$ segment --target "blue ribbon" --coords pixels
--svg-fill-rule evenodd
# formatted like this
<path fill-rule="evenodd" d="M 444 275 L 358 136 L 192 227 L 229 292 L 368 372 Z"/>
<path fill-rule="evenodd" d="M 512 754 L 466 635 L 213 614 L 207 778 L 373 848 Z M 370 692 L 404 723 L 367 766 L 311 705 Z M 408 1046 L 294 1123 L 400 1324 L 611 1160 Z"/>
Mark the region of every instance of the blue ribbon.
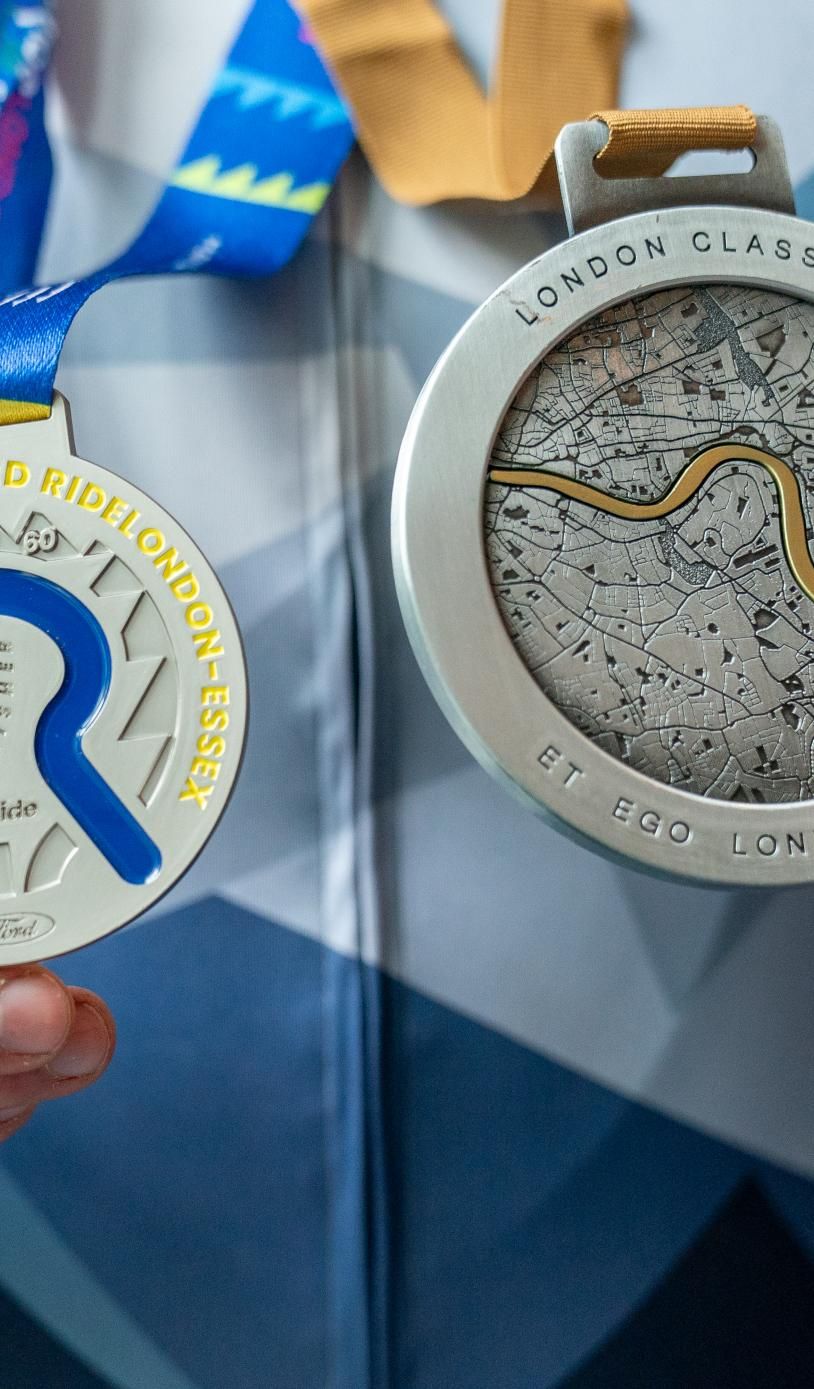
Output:
<path fill-rule="evenodd" d="M 191 137 L 149 221 L 126 252 L 110 264 L 80 280 L 13 292 L 0 302 L 0 421 L 40 418 L 49 413 L 55 375 L 64 339 L 75 314 L 97 288 L 125 276 L 172 272 L 259 276 L 274 273 L 292 257 L 325 199 L 353 140 L 352 125 L 301 20 L 284 0 L 255 0 L 244 26 L 214 84 Z M 0 261 L 3 283 L 11 285 L 38 242 L 46 205 L 50 163 L 42 121 L 42 91 L 33 97 L 27 110 L 29 131 L 15 170 L 14 193 L 3 200 L 3 120 L 16 92 L 13 41 L 5 55 L 0 28 L 0 98 L 6 70 L 12 74 L 0 116 Z M 12 8 L 8 23 L 32 11 Z"/>

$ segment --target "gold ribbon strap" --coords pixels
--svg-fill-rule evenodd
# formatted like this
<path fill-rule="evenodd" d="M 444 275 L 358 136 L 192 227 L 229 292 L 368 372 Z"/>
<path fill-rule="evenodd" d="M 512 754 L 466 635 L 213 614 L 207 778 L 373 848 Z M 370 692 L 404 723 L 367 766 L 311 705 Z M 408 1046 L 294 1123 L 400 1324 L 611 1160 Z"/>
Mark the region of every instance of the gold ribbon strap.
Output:
<path fill-rule="evenodd" d="M 682 154 L 690 150 L 714 149 L 729 150 L 748 148 L 756 137 L 756 118 L 748 107 L 740 105 L 730 107 L 668 108 L 653 110 L 611 110 L 594 112 L 592 118 L 601 120 L 608 126 L 609 138 L 595 160 L 602 173 L 618 177 L 641 177 L 661 174 Z"/>
<path fill-rule="evenodd" d="M 559 127 L 567 121 L 581 119 L 597 105 L 613 105 L 627 19 L 626 0 L 505 0 L 493 96 L 487 100 L 462 56 L 452 31 L 430 0 L 298 0 L 322 52 L 353 112 L 361 145 L 383 185 L 397 200 L 418 206 L 456 198 L 484 198 L 503 202 L 527 194 L 543 175 L 550 197 L 556 191 L 553 169 L 545 169 Z"/>
<path fill-rule="evenodd" d="M 491 94 L 487 99 L 463 58 L 452 31 L 431 0 L 298 0 L 334 77 L 353 110 L 360 142 L 380 180 L 395 199 L 415 206 L 464 197 L 506 201 L 531 194 L 550 204 L 558 199 L 552 147 L 561 125 L 584 118 L 592 111 L 609 125 L 610 138 L 600 157 L 609 174 L 660 174 L 680 152 L 693 148 L 732 148 L 748 144 L 755 120 L 744 107 L 655 112 L 625 112 L 609 109 L 615 103 L 628 14 L 626 0 L 504 0 L 498 62 Z"/>

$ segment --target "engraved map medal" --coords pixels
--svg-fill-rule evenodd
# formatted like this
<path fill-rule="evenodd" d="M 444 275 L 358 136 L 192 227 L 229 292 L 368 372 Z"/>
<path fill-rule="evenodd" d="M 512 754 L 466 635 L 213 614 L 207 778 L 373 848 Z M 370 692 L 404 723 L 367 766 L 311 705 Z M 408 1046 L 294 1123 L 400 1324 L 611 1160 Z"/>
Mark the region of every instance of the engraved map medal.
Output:
<path fill-rule="evenodd" d="M 5 451 L 0 463 L 0 964 L 44 958 L 78 947 L 130 921 L 169 889 L 199 853 L 225 807 L 240 761 L 245 725 L 245 673 L 239 634 L 225 595 L 204 558 L 174 520 L 129 482 L 73 457 L 65 402 L 57 395 L 49 419 L 2 428 Z"/>
<path fill-rule="evenodd" d="M 572 238 L 522 269 L 476 312 L 436 367 L 415 409 L 400 456 L 394 505 L 394 556 L 400 600 L 415 651 L 449 719 L 482 763 L 530 805 L 600 848 L 656 870 L 719 883 L 783 884 L 810 880 L 814 866 L 814 227 L 796 218 L 780 137 L 773 123 L 760 118 L 750 174 L 625 180 L 600 178 L 592 163 L 607 134 L 599 121 L 564 128 L 557 145 L 558 167 Z"/>

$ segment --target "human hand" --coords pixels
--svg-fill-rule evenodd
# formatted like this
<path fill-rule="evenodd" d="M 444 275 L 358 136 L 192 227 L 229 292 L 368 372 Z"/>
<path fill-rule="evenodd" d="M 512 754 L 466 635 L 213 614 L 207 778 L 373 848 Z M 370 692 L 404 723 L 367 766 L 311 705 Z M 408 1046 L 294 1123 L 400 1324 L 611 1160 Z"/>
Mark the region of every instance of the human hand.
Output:
<path fill-rule="evenodd" d="M 39 965 L 25 965 L 0 969 L 0 1144 L 27 1122 L 39 1102 L 75 1093 L 93 1083 L 106 1068 L 115 1047 L 115 1027 L 111 1013 L 101 998 L 85 989 L 65 986 L 52 972 Z"/>

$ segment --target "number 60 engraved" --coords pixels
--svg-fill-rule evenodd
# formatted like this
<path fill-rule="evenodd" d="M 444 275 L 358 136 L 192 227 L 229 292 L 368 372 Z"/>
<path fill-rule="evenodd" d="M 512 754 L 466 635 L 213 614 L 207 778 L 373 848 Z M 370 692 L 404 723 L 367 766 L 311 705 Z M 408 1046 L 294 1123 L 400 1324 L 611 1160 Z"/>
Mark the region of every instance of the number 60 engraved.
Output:
<path fill-rule="evenodd" d="M 40 530 L 32 529 L 25 532 L 22 542 L 25 553 L 31 555 L 41 552 L 49 552 L 55 548 L 57 541 L 57 532 L 53 526 L 46 526 Z"/>

